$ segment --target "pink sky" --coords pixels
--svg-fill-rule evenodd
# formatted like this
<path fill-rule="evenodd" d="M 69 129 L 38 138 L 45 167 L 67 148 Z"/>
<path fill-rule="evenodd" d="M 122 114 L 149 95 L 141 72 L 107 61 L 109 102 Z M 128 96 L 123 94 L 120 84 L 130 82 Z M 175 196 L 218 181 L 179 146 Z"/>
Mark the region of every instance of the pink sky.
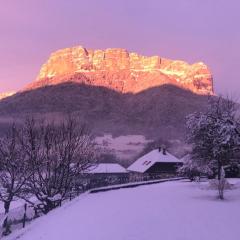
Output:
<path fill-rule="evenodd" d="M 208 64 L 214 76 L 214 84 L 216 92 L 224 94 L 230 93 L 236 96 L 240 93 L 238 88 L 240 62 L 240 29 L 239 25 L 240 19 L 240 0 L 147 0 L 123 0 L 119 1 L 107 0 L 43 0 L 39 1 L 27 0 L 16 1 L 0 0 L 0 92 L 20 89 L 35 79 L 41 66 L 47 59 L 50 53 L 58 49 L 78 45 L 82 45 L 88 48 L 96 49 L 101 48 L 120 47 L 146 55 L 158 55 L 168 58 L 185 60 L 189 62 L 202 61 Z"/>

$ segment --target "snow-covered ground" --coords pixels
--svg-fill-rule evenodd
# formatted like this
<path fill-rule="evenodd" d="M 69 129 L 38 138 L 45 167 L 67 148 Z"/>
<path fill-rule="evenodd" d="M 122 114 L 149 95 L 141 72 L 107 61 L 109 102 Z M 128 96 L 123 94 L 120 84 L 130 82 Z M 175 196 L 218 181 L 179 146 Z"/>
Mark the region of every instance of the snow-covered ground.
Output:
<path fill-rule="evenodd" d="M 24 204 L 27 203 L 23 200 L 19 199 L 17 200 L 12 202 L 10 206 L 10 211 L 8 215 L 10 220 L 22 220 L 24 215 Z M 4 214 L 4 205 L 1 201 L 0 204 L 0 223 L 2 223 L 5 217 Z M 26 213 L 28 218 L 31 219 L 34 217 L 34 212 L 33 208 L 29 207 L 27 207 L 27 209 Z M 12 226 L 12 230 L 14 231 L 22 227 L 22 226 L 21 222 L 20 224 L 15 224 Z M 35 198 L 31 198 L 32 201 L 35 201 Z"/>
<path fill-rule="evenodd" d="M 39 218 L 23 230 L 14 233 L 5 239 L 36 240 L 76 240 L 80 239 L 87 240 L 157 240 L 161 239 L 166 240 L 238 240 L 240 235 L 239 218 L 240 220 L 240 190 L 238 181 L 234 180 L 237 187 L 227 191 L 225 195 L 226 199 L 223 201 L 216 199 L 216 190 L 207 190 L 203 187 L 207 183 L 192 183 L 185 181 L 168 182 L 134 188 L 112 191 L 94 194 L 84 194 L 78 198 L 60 208 L 53 211 L 46 216 Z"/>
<path fill-rule="evenodd" d="M 13 201 L 11 204 L 11 210 L 14 210 L 15 209 L 23 206 L 25 202 L 24 200 L 16 200 L 18 201 Z M 0 215 L 4 213 L 4 206 L 3 202 L 0 202 Z"/>

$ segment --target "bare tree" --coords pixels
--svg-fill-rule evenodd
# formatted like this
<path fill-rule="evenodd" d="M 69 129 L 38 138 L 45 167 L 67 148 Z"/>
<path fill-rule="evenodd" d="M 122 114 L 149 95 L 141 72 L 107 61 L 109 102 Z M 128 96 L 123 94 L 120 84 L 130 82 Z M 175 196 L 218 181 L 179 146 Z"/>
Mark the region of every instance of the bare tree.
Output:
<path fill-rule="evenodd" d="M 58 125 L 53 122 L 51 123 L 37 123 L 33 118 L 27 121 L 24 128 L 24 132 L 22 140 L 22 144 L 28 156 L 28 163 L 31 168 L 33 173 L 27 182 L 27 187 L 30 193 L 34 195 L 40 203 L 36 206 L 42 210 L 45 214 L 57 206 L 65 199 L 76 183 L 81 174 L 94 164 L 95 158 L 95 146 L 85 126 L 79 125 L 77 119 L 70 117 L 67 120 Z"/>
<path fill-rule="evenodd" d="M 3 227 L 7 227 L 8 215 L 10 208 L 11 202 L 15 200 L 21 196 L 23 189 L 24 185 L 31 173 L 27 164 L 26 163 L 26 155 L 22 150 L 21 145 L 18 139 L 18 131 L 14 123 L 7 134 L 0 142 L 0 164 L 1 168 L 0 175 L 0 201 L 4 202 L 5 215 Z"/>

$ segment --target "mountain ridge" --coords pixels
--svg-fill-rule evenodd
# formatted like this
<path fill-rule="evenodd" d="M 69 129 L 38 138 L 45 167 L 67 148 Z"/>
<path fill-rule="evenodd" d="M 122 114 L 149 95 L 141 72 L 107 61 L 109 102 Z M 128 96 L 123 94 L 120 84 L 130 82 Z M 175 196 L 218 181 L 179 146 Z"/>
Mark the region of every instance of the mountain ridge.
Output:
<path fill-rule="evenodd" d="M 62 49 L 52 53 L 46 63 L 43 64 L 36 80 L 28 85 L 26 89 L 33 89 L 49 85 L 54 85 L 65 82 L 74 81 L 91 85 L 108 87 L 123 93 L 137 93 L 149 88 L 166 84 L 172 84 L 190 90 L 195 93 L 204 95 L 213 94 L 213 80 L 212 75 L 209 69 L 202 61 L 194 64 L 188 64 L 187 62 L 176 60 L 171 60 L 157 56 L 148 57 L 119 48 L 112 48 L 104 50 L 97 50 L 87 49 L 81 46 Z"/>
<path fill-rule="evenodd" d="M 184 135 L 184 130 L 185 116 L 197 110 L 202 110 L 206 105 L 208 96 L 194 94 L 190 90 L 185 90 L 174 85 L 164 85 L 148 89 L 138 93 L 123 93 L 104 87 L 93 86 L 85 84 L 72 82 L 44 87 L 17 93 L 0 101 L 0 112 L 1 116 L 8 116 L 24 118 L 24 116 L 31 114 L 47 115 L 56 113 L 62 115 L 69 113 L 78 113 L 85 122 L 87 122 L 96 129 L 96 133 L 104 133 L 108 132 L 116 135 L 123 134 L 142 134 L 142 135 L 156 138 L 163 135 L 170 139 L 179 138 L 183 139 Z"/>

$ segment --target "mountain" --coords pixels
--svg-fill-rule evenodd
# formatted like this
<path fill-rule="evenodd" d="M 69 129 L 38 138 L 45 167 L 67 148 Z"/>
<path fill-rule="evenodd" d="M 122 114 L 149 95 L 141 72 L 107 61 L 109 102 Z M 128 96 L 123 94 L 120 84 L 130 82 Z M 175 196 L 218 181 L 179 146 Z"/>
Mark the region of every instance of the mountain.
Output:
<path fill-rule="evenodd" d="M 88 123 L 93 133 L 100 137 L 106 134 L 112 134 L 113 138 L 121 136 L 133 136 L 140 135 L 149 140 L 163 139 L 165 141 L 172 141 L 177 142 L 180 147 L 179 151 L 182 153 L 181 144 L 178 143 L 184 143 L 185 130 L 184 126 L 185 122 L 185 116 L 193 112 L 203 110 L 206 106 L 208 96 L 204 95 L 199 95 L 173 85 L 164 85 L 148 89 L 138 93 L 123 93 L 104 87 L 93 86 L 80 83 L 70 82 L 44 87 L 22 92 L 10 97 L 3 99 L 0 103 L 0 129 L 1 125 L 1 119 L 5 118 L 9 119 L 10 117 L 15 120 L 22 119 L 29 114 L 34 114 L 38 116 L 57 119 L 62 117 L 70 112 L 80 116 L 83 121 Z M 139 144 L 140 150 L 144 147 L 141 142 L 137 141 L 133 142 L 129 137 L 129 141 L 125 143 L 126 147 L 120 150 L 124 154 L 134 155 L 134 152 L 130 153 L 131 146 Z M 7 129 L 5 123 L 1 128 Z"/>
<path fill-rule="evenodd" d="M 69 113 L 74 113 L 90 126 L 94 134 L 99 137 L 104 144 L 110 146 L 118 152 L 120 156 L 135 155 L 151 140 L 161 139 L 172 143 L 177 155 L 182 155 L 185 150 L 184 142 L 185 134 L 185 117 L 195 111 L 201 111 L 206 107 L 208 96 L 213 94 L 213 85 L 212 76 L 207 66 L 202 63 L 190 65 L 182 61 L 175 61 L 157 57 L 145 57 L 122 49 L 92 50 L 87 50 L 81 47 L 62 49 L 52 54 L 47 62 L 42 67 L 36 80 L 30 84 L 24 89 L 13 95 L 0 100 L 0 133 L 6 130 L 10 120 L 21 122 L 26 115 L 33 114 L 37 116 L 58 119 Z M 116 147 L 121 147 L 117 151 Z"/>
<path fill-rule="evenodd" d="M 191 65 L 183 61 L 176 61 L 167 59 L 157 56 L 148 57 L 142 56 L 136 53 L 130 53 L 126 50 L 117 48 L 102 50 L 93 50 L 84 48 L 80 46 L 78 47 L 68 48 L 57 51 L 53 53 L 42 67 L 36 80 L 27 87 L 27 89 L 33 89 L 49 85 L 53 85 L 69 81 L 73 81 L 95 86 L 102 86 L 124 93 L 137 93 L 147 89 L 165 84 L 172 84 L 192 91 L 198 94 L 213 94 L 213 87 L 212 76 L 207 66 L 203 62 L 196 63 Z"/>
<path fill-rule="evenodd" d="M 13 95 L 16 93 L 14 92 L 3 92 L 5 93 L 0 93 L 0 100 Z"/>

